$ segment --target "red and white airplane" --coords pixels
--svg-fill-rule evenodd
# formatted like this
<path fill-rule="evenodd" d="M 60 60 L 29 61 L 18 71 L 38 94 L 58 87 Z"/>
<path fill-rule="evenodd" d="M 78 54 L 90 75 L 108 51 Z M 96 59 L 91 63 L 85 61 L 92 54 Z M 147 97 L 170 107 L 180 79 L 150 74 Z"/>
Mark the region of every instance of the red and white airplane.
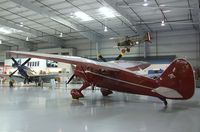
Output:
<path fill-rule="evenodd" d="M 68 63 L 76 65 L 75 72 L 74 70 L 74 75 L 70 78 L 68 82 L 70 82 L 74 76 L 76 76 L 84 80 L 82 87 L 79 89 L 72 89 L 71 92 L 72 98 L 77 99 L 85 96 L 80 92 L 90 86 L 96 86 L 101 88 L 102 95 L 106 96 L 112 93 L 112 91 L 124 92 L 128 93 L 144 95 L 150 96 L 157 97 L 163 101 L 166 107 L 167 103 L 166 99 L 184 100 L 188 99 L 192 97 L 194 93 L 195 87 L 194 75 L 192 67 L 189 62 L 184 59 L 178 59 L 174 60 L 162 74 L 161 76 L 156 79 L 149 78 L 142 75 L 138 75 L 135 71 L 141 69 L 143 69 L 149 65 L 145 63 L 138 63 L 136 64 L 132 62 L 126 61 L 99 62 L 81 57 L 69 56 L 56 55 L 39 53 L 30 52 L 14 51 L 9 51 L 9 53 L 28 57 L 32 57 L 36 58 L 45 59 L 61 62 Z"/>

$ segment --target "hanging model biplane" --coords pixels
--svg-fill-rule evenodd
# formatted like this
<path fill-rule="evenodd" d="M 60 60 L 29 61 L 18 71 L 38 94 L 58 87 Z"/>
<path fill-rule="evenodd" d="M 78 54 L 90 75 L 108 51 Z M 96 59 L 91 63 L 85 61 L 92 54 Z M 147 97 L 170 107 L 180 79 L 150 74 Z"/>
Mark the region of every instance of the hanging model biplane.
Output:
<path fill-rule="evenodd" d="M 130 48 L 131 48 L 137 45 L 145 42 L 147 43 L 151 43 L 151 38 L 152 40 L 151 34 L 148 32 L 146 32 L 143 37 L 139 36 L 127 36 L 124 38 L 120 40 L 118 38 L 117 42 L 117 46 L 116 46 L 119 50 L 124 49 L 128 52 L 130 52 Z"/>
<path fill-rule="evenodd" d="M 80 57 L 56 55 L 39 53 L 30 52 L 14 51 L 8 51 L 12 54 L 15 54 L 28 57 L 32 57 L 36 58 L 45 59 L 61 62 L 68 63 L 76 65 L 74 73 L 68 81 L 69 83 L 73 78 L 75 76 L 83 79 L 83 84 L 80 89 L 72 89 L 71 92 L 72 98 L 77 99 L 84 97 L 81 91 L 85 89 L 90 86 L 96 86 L 101 88 L 102 95 L 106 96 L 112 93 L 112 91 L 124 92 L 129 93 L 157 97 L 163 101 L 166 106 L 167 104 L 166 98 L 167 99 L 184 100 L 188 99 L 192 97 L 194 93 L 195 87 L 194 75 L 192 67 L 189 62 L 184 59 L 178 59 L 174 60 L 162 74 L 156 79 L 149 78 L 142 75 L 138 75 L 135 71 L 146 68 L 147 64 L 139 63 L 135 64 L 134 62 L 124 61 L 100 62 Z"/>

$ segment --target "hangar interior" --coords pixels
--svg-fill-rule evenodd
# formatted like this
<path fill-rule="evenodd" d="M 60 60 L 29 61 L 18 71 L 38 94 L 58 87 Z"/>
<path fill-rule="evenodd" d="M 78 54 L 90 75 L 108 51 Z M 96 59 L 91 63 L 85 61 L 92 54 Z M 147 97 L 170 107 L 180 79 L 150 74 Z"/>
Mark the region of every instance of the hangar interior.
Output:
<path fill-rule="evenodd" d="M 199 79 L 200 75 L 200 43 L 199 20 L 199 0 L 0 0 L 0 57 L 1 77 L 7 69 L 7 62 L 12 67 L 12 63 L 11 57 L 24 59 L 28 57 L 7 53 L 7 51 L 23 51 L 63 55 L 76 56 L 82 57 L 94 60 L 98 60 L 99 53 L 107 60 L 114 60 L 127 46 L 118 46 L 118 43 L 130 38 L 133 41 L 142 41 L 137 44 L 129 45 L 128 50 L 123 53 L 122 60 L 134 60 L 147 61 L 154 64 L 149 69 L 165 69 L 176 58 L 184 58 L 189 61 L 193 68 L 195 75 L 195 95 L 189 100 L 185 101 L 169 100 L 167 109 L 163 108 L 162 102 L 152 97 L 141 96 L 117 92 L 107 98 L 102 97 L 98 89 L 84 91 L 85 98 L 78 100 L 71 99 L 70 90 L 75 87 L 80 87 L 81 81 L 76 80 L 74 84 L 70 84 L 66 86 L 65 82 L 71 77 L 66 74 L 60 75 L 62 79 L 61 83 L 54 86 L 55 82 L 52 81 L 42 88 L 27 84 L 25 85 L 19 85 L 9 88 L 9 83 L 4 85 L 1 80 L 0 95 L 0 125 L 0 131 L 5 132 L 19 132 L 42 131 L 63 132 L 68 130 L 72 131 L 107 131 L 111 132 L 126 131 L 134 131 L 149 132 L 154 131 L 179 132 L 199 132 L 200 128 L 198 124 L 200 120 L 198 116 L 200 113 L 200 90 L 197 88 L 200 87 Z M 53 72 L 69 73 L 73 72 L 74 66 L 67 64 L 50 62 L 50 65 L 55 64 L 59 69 L 53 71 L 47 70 Z M 148 32 L 149 41 L 147 42 L 144 36 Z M 17 68 L 13 68 L 8 75 Z"/>

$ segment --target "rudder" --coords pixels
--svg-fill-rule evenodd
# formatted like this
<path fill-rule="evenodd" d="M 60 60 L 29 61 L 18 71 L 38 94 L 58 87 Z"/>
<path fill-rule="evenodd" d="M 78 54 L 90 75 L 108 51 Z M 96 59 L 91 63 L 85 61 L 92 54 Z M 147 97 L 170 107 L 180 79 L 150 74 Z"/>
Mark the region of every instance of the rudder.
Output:
<path fill-rule="evenodd" d="M 188 62 L 184 59 L 175 59 L 162 74 L 157 80 L 159 84 L 159 87 L 153 90 L 155 92 L 161 95 L 166 98 L 173 99 L 188 99 L 192 97 L 194 93 L 195 87 L 194 73 L 192 67 L 189 62 Z"/>

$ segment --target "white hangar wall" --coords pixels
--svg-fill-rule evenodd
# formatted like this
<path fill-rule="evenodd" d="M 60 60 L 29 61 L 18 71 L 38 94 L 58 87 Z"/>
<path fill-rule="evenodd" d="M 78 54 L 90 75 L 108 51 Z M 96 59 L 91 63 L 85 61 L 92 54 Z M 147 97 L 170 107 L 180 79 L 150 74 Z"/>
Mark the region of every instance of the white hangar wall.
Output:
<path fill-rule="evenodd" d="M 200 66 L 199 51 L 200 51 L 199 42 L 199 35 L 197 31 L 193 30 L 179 30 L 181 31 L 160 32 L 156 32 L 152 33 L 152 43 L 147 44 L 146 47 L 146 55 L 149 56 L 158 56 L 171 55 L 175 55 L 178 57 L 185 57 L 195 66 Z M 89 40 L 85 39 L 77 39 L 79 40 L 74 40 L 66 41 L 65 46 L 68 47 L 73 47 L 77 49 L 77 55 L 85 57 L 92 58 L 96 57 L 96 45 L 95 43 L 91 43 Z M 115 40 L 103 39 L 102 44 L 98 46 L 102 55 L 105 57 L 114 57 L 118 55 L 120 51 L 116 48 L 113 47 L 116 46 Z M 144 56 L 144 48 L 145 50 L 144 44 L 142 44 L 130 49 L 132 50 L 129 52 L 131 53 L 126 53 L 126 56 Z"/>

